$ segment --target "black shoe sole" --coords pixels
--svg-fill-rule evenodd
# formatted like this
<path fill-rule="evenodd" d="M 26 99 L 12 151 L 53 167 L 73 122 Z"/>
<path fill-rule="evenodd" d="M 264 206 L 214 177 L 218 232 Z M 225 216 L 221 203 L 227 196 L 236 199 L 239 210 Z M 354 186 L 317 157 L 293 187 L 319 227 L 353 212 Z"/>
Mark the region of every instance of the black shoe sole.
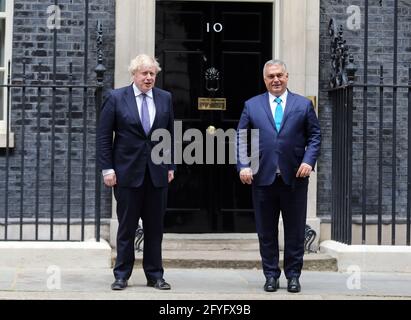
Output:
<path fill-rule="evenodd" d="M 111 285 L 111 289 L 114 290 L 122 290 L 126 289 L 127 285 L 128 287 L 127 281 L 125 281 L 124 280 L 123 285 L 122 285 L 116 281 L 117 282 L 112 283 Z"/>
<path fill-rule="evenodd" d="M 112 285 L 111 289 L 116 291 L 121 290 L 123 290 L 127 288 L 125 287 L 113 287 Z"/>
<path fill-rule="evenodd" d="M 160 290 L 171 290 L 171 286 L 165 288 L 163 287 L 156 286 L 156 284 L 155 283 L 151 283 L 147 282 L 147 286 L 150 287 Z"/>
<path fill-rule="evenodd" d="M 279 281 L 277 280 L 275 284 L 277 285 L 271 289 L 266 288 L 266 286 L 263 287 L 264 291 L 269 292 L 276 292 L 279 288 Z"/>
<path fill-rule="evenodd" d="M 160 290 L 171 290 L 171 287 L 167 287 L 167 288 L 160 287 L 153 285 L 151 285 L 147 284 L 148 287 L 150 287 Z"/>

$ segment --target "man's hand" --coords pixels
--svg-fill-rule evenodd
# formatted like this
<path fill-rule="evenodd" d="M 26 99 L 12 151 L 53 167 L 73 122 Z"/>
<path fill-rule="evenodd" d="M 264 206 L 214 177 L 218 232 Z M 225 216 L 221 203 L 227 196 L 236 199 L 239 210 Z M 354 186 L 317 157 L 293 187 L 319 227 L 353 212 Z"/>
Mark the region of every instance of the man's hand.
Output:
<path fill-rule="evenodd" d="M 309 177 L 311 173 L 312 169 L 312 168 L 309 164 L 305 163 L 301 163 L 301 164 L 296 174 L 297 179 L 298 178 L 302 178 Z"/>
<path fill-rule="evenodd" d="M 240 179 L 243 184 L 251 184 L 253 179 L 252 172 L 251 168 L 245 168 L 241 169 L 241 170 L 239 174 L 240 178 Z"/>
<path fill-rule="evenodd" d="M 168 172 L 168 183 L 170 183 L 174 178 L 174 172 L 175 171 L 171 170 L 169 171 Z"/>
<path fill-rule="evenodd" d="M 105 185 L 109 187 L 112 187 L 116 185 L 116 174 L 114 173 L 110 173 L 112 174 L 108 174 L 103 176 L 104 182 Z"/>

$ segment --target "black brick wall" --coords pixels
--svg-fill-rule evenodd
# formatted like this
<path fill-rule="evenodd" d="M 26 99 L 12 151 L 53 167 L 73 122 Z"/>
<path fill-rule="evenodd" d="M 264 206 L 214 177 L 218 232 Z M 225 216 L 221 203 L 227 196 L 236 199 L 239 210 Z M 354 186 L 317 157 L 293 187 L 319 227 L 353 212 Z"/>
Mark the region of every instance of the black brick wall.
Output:
<path fill-rule="evenodd" d="M 330 38 L 328 32 L 328 25 L 330 18 L 334 18 L 338 23 L 343 25 L 344 34 L 349 50 L 353 55 L 358 68 L 356 82 L 363 83 L 364 79 L 364 1 L 346 0 L 322 0 L 320 7 L 320 66 L 319 118 L 322 127 L 323 139 L 321 154 L 318 165 L 318 215 L 323 216 L 331 215 L 331 167 L 332 129 L 331 125 L 332 107 L 327 92 L 330 69 Z M 407 165 L 407 153 L 408 117 L 406 93 L 404 89 L 398 89 L 397 108 L 397 137 L 396 148 L 397 160 L 396 185 L 392 187 L 392 168 L 391 164 L 393 139 L 392 122 L 393 99 L 392 90 L 386 88 L 384 96 L 383 145 L 383 191 L 382 202 L 383 214 L 391 214 L 392 206 L 392 190 L 395 189 L 396 213 L 401 216 L 405 216 L 407 189 L 406 183 Z M 394 0 L 369 0 L 368 49 L 368 83 L 379 83 L 379 75 L 380 65 L 384 65 L 384 84 L 392 84 L 393 79 L 394 43 Z M 367 180 L 367 215 L 377 214 L 378 192 L 378 137 L 380 133 L 379 126 L 379 95 L 378 90 L 369 88 L 367 98 L 368 107 Z M 356 88 L 354 96 L 353 127 L 353 213 L 361 213 L 362 191 L 363 187 L 362 182 L 363 145 L 362 141 L 363 129 L 363 91 Z M 407 84 L 408 80 L 408 69 L 411 63 L 411 1 L 401 0 L 398 3 L 398 83 Z M 348 15 L 346 11 L 349 5 L 358 5 L 361 10 L 361 28 L 357 30 L 348 30 L 346 23 Z"/>
<path fill-rule="evenodd" d="M 358 67 L 356 82 L 363 82 L 364 64 L 364 1 L 346 0 L 322 0 L 320 8 L 320 76 L 319 115 L 323 135 L 322 152 L 318 165 L 318 214 L 325 217 L 331 213 L 331 104 L 326 91 L 330 70 L 330 38 L 328 34 L 328 22 L 331 17 L 344 26 L 344 36 Z M 22 79 L 22 60 L 27 60 L 27 81 L 37 81 L 38 63 L 42 63 L 42 81 L 52 81 L 53 45 L 53 32 L 47 28 L 47 7 L 54 4 L 53 0 L 43 1 L 15 0 L 15 10 L 13 40 L 13 79 Z M 77 85 L 84 82 L 84 0 L 58 0 L 62 13 L 62 28 L 58 30 L 57 59 L 57 81 L 64 84 L 69 80 L 68 63 L 73 62 L 73 80 Z M 393 74 L 393 0 L 377 0 L 369 0 L 368 82 L 379 82 L 379 66 L 383 63 L 385 70 L 385 83 L 391 83 Z M 103 21 L 105 65 L 107 69 L 105 83 L 107 88 L 113 87 L 114 69 L 114 50 L 115 10 L 114 0 L 90 0 L 88 60 L 88 82 L 95 82 L 94 70 L 96 62 L 95 28 L 97 19 Z M 57 94 L 56 117 L 55 204 L 54 217 L 65 217 L 67 197 L 67 137 L 68 127 L 67 120 L 68 102 L 67 94 Z M 36 112 L 37 90 L 27 90 L 25 132 L 24 213 L 25 217 L 33 217 L 36 146 Z M 21 175 L 21 90 L 12 90 L 12 100 L 11 127 L 16 136 L 16 146 L 11 153 L 9 175 L 9 216 L 18 216 L 19 210 Z M 40 212 L 43 217 L 49 217 L 50 208 L 51 90 L 43 90 L 41 109 L 41 165 Z M 83 140 L 83 92 L 74 91 L 72 145 L 72 184 L 71 200 L 73 216 L 78 216 L 81 205 L 81 167 Z M 369 163 L 367 172 L 368 214 L 376 213 L 376 175 L 378 148 L 376 138 L 378 131 L 378 93 L 374 90 L 368 90 L 368 133 L 369 139 L 367 156 Z M 398 213 L 404 214 L 406 206 L 406 181 L 404 175 L 407 169 L 407 113 L 405 92 L 400 90 L 398 96 L 397 178 L 396 195 Z M 411 56 L 411 1 L 399 0 L 398 82 L 406 83 Z M 356 107 L 354 111 L 354 175 L 353 210 L 359 213 L 361 204 L 362 146 L 362 91 L 355 94 Z M 94 164 L 95 114 L 92 90 L 89 95 L 87 143 L 86 208 L 87 216 L 92 217 L 94 213 Z M 384 121 L 384 181 L 383 200 L 385 213 L 391 210 L 391 152 L 392 133 L 391 126 L 392 96 L 387 93 L 384 102 L 384 114 L 388 114 Z M 355 31 L 347 29 L 345 22 L 348 16 L 346 10 L 349 5 L 358 5 L 361 9 L 361 28 Z M 103 189 L 102 217 L 111 217 L 111 197 L 107 190 Z M 0 180 L 5 181 L 5 163 L 4 150 L 0 150 Z M 4 205 L 4 183 L 0 187 L 0 205 Z M 4 215 L 4 211 L 0 209 L 0 215 Z"/>
<path fill-rule="evenodd" d="M 103 23 L 104 63 L 107 69 L 104 82 L 106 88 L 113 88 L 114 74 L 115 0 L 90 0 L 88 21 L 89 25 L 88 47 L 85 48 L 85 0 L 58 0 L 61 11 L 61 29 L 57 30 L 57 56 L 56 79 L 58 84 L 67 84 L 70 79 L 68 63 L 73 62 L 73 84 L 84 84 L 84 74 L 87 73 L 87 83 L 95 85 L 95 76 L 94 69 L 97 65 L 96 48 L 96 31 L 97 19 Z M 14 20 L 12 66 L 12 80 L 19 82 L 23 77 L 23 61 L 26 60 L 26 83 L 37 84 L 39 79 L 44 83 L 51 83 L 53 79 L 53 31 L 47 28 L 47 7 L 54 4 L 54 0 L 41 1 L 25 0 L 14 0 Z M 94 88 L 86 92 L 87 106 L 87 131 L 83 126 L 83 104 L 85 92 L 76 88 L 73 92 L 71 155 L 71 214 L 73 218 L 80 218 L 82 194 L 82 178 L 86 181 L 85 204 L 87 218 L 94 217 L 95 176 L 95 142 L 96 122 L 94 98 Z M 68 128 L 68 89 L 60 90 L 56 90 L 55 122 L 55 151 L 54 218 L 64 218 L 67 214 L 67 208 Z M 37 89 L 26 89 L 24 139 L 24 193 L 23 212 L 25 218 L 34 218 L 37 147 Z M 51 89 L 42 89 L 41 94 L 40 149 L 40 217 L 48 218 L 50 214 L 51 192 L 51 157 L 52 95 Z M 20 189 L 22 178 L 21 172 L 22 136 L 22 89 L 12 89 L 11 130 L 15 135 L 15 147 L 11 150 L 9 172 L 9 217 L 17 217 L 20 213 Z M 101 216 L 105 218 L 111 217 L 111 195 L 107 189 L 103 188 Z M 5 182 L 5 152 L 3 148 L 0 157 L 0 180 Z M 0 217 L 4 216 L 5 186 L 3 182 L 0 186 L 0 207 Z M 83 141 L 83 134 L 86 134 L 86 176 L 82 177 Z M 84 68 L 84 50 L 88 50 L 88 68 Z M 40 77 L 38 71 L 43 72 Z"/>

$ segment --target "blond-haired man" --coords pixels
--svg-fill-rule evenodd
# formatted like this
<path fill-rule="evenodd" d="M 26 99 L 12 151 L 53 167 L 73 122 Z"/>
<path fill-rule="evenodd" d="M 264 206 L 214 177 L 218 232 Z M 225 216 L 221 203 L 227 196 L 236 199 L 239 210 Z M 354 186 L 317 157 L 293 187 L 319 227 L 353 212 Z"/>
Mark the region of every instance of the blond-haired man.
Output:
<path fill-rule="evenodd" d="M 152 161 L 151 154 L 152 149 L 159 142 L 151 141 L 151 134 L 156 129 L 167 129 L 172 136 L 173 130 L 173 114 L 172 97 L 169 92 L 154 87 L 157 73 L 162 70 L 155 58 L 142 53 L 131 61 L 129 70 L 134 82 L 129 86 L 113 90 L 103 104 L 100 118 L 97 141 L 99 162 L 103 173 L 105 186 L 113 187 L 114 195 L 117 202 L 117 215 L 119 224 L 117 235 L 117 254 L 116 263 L 113 271 L 115 280 L 111 287 L 114 291 L 125 289 L 132 272 L 135 258 L 134 253 L 134 239 L 139 219 L 142 219 L 144 227 L 144 242 L 143 267 L 147 280 L 147 285 L 161 290 L 167 290 L 171 287 L 163 278 L 162 256 L 161 249 L 163 234 L 163 223 L 166 206 L 168 185 L 173 179 L 175 167 L 171 164 L 156 164 Z"/>

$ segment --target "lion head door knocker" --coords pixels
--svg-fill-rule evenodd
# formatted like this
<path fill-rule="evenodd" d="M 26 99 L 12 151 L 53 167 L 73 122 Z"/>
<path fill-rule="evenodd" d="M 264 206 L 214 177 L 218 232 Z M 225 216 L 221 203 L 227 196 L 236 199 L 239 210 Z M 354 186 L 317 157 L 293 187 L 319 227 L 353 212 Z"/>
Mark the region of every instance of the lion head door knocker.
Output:
<path fill-rule="evenodd" d="M 217 91 L 218 91 L 220 87 L 219 84 L 220 76 L 219 72 L 216 68 L 212 67 L 205 71 L 206 89 L 210 94 L 212 96 L 214 96 Z"/>
<path fill-rule="evenodd" d="M 198 110 L 218 110 L 222 111 L 226 110 L 226 98 L 219 98 L 215 97 L 220 88 L 220 73 L 215 67 L 211 67 L 206 70 L 204 75 L 205 81 L 205 88 L 208 93 L 208 97 L 198 97 Z"/>

